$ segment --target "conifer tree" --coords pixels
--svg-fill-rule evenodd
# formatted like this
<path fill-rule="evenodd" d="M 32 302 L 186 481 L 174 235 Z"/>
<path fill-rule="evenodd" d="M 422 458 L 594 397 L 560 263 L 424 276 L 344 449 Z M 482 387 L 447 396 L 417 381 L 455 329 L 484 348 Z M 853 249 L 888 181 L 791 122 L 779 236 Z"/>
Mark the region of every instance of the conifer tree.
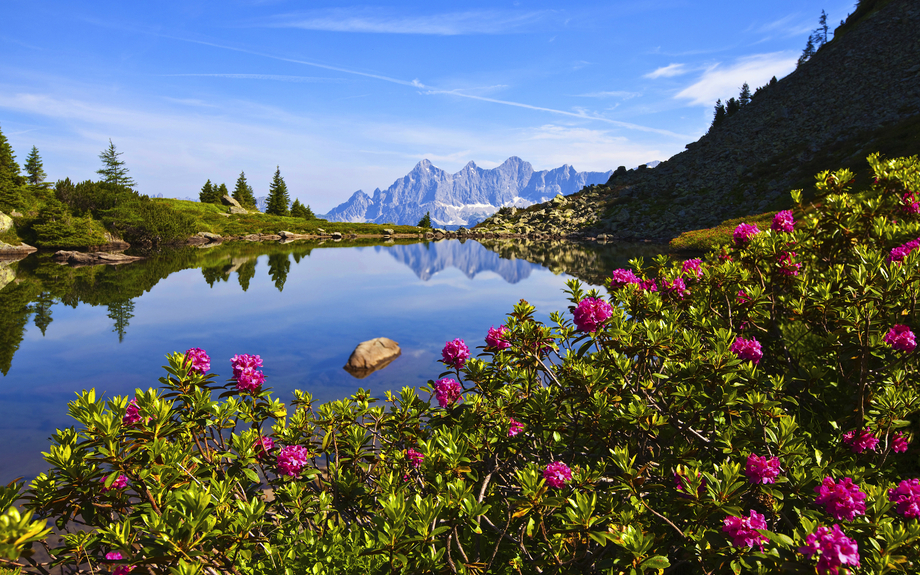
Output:
<path fill-rule="evenodd" d="M 430 216 L 430 212 L 426 212 L 425 216 L 421 219 L 417 225 L 417 227 L 426 228 L 431 228 L 432 226 Z"/>
<path fill-rule="evenodd" d="M 740 104 L 736 98 L 732 97 L 727 101 L 726 106 L 726 116 L 729 117 L 735 114 L 740 108 Z"/>
<path fill-rule="evenodd" d="M 0 130 L 0 207 L 7 209 L 19 208 L 22 204 L 22 198 L 20 194 L 20 187 L 24 183 L 24 179 L 20 175 L 20 167 L 16 161 L 12 148 Z"/>
<path fill-rule="evenodd" d="M 724 120 L 726 116 L 726 112 L 725 107 L 719 98 L 716 103 L 714 110 L 714 117 L 711 125 L 710 130 L 720 125 Z"/>
<path fill-rule="evenodd" d="M 813 36 L 810 36 L 808 40 L 805 48 L 799 58 L 797 62 L 797 66 L 801 65 L 812 57 L 815 53 L 815 48 Z"/>
<path fill-rule="evenodd" d="M 216 203 L 222 203 L 222 198 L 225 196 L 230 196 L 230 193 L 225 183 L 221 183 L 216 189 Z"/>
<path fill-rule="evenodd" d="M 827 43 L 828 39 L 827 37 L 828 31 L 827 16 L 826 12 L 822 9 L 821 17 L 819 19 L 819 27 L 815 32 L 820 35 L 820 44 L 818 44 L 818 47 Z"/>
<path fill-rule="evenodd" d="M 99 154 L 99 158 L 103 161 L 103 168 L 95 172 L 101 175 L 104 182 L 128 187 L 132 187 L 136 186 L 136 182 L 128 175 L 128 170 L 125 166 L 125 162 L 119 158 L 124 152 L 117 152 L 116 149 L 110 138 L 110 144 L 108 148 Z"/>
<path fill-rule="evenodd" d="M 46 180 L 47 175 L 43 169 L 43 164 L 37 148 L 33 145 L 32 149 L 26 160 L 24 167 L 26 171 L 28 184 L 34 188 L 39 189 L 48 189 L 50 185 Z"/>
<path fill-rule="evenodd" d="M 214 203 L 215 195 L 215 190 L 209 178 L 206 183 L 202 188 L 199 194 L 199 201 L 202 203 Z"/>
<path fill-rule="evenodd" d="M 269 187 L 269 194 L 267 200 L 266 214 L 285 216 L 289 215 L 289 205 L 290 201 L 286 185 L 280 173 L 280 167 L 276 167 L 276 171 Z"/>
<path fill-rule="evenodd" d="M 252 187 L 247 182 L 244 172 L 241 172 L 232 195 L 241 205 L 249 209 L 254 209 L 256 206 L 256 201 L 254 196 Z"/>
<path fill-rule="evenodd" d="M 751 93 L 750 88 L 747 82 L 745 82 L 742 87 L 740 92 L 738 101 L 740 107 L 743 107 L 750 103 L 751 99 Z"/>

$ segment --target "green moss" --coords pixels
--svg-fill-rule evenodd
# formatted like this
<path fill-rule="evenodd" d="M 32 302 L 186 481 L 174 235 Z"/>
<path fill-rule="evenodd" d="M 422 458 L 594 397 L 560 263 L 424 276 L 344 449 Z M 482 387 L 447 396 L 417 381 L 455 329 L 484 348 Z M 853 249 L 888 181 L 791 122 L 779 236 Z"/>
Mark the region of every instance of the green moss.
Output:
<path fill-rule="evenodd" d="M 717 226 L 710 228 L 688 231 L 671 240 L 669 245 L 671 249 L 681 251 L 708 251 L 731 242 L 734 229 L 741 223 L 755 224 L 762 230 L 769 229 L 776 212 L 770 212 L 762 214 L 731 219 L 723 222 Z"/>

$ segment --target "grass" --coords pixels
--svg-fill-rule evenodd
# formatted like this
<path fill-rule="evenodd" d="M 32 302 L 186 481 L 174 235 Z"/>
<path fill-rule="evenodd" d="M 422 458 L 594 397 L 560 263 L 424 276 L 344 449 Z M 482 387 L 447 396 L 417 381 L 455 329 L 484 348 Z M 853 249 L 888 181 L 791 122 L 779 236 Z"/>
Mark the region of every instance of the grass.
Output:
<path fill-rule="evenodd" d="M 775 212 L 771 211 L 766 213 L 727 220 L 714 227 L 705 229 L 686 231 L 670 241 L 669 246 L 672 250 L 703 252 L 712 250 L 721 245 L 731 243 L 734 230 L 740 223 L 756 224 L 762 231 L 770 228 Z"/>

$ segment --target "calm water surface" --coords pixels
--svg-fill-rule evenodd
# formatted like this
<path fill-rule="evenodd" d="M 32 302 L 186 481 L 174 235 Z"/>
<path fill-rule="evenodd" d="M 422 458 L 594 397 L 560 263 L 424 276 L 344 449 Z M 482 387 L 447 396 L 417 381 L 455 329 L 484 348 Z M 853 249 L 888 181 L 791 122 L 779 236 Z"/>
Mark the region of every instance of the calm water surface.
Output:
<path fill-rule="evenodd" d="M 289 401 L 295 388 L 311 392 L 319 403 L 342 398 L 362 387 L 379 396 L 389 389 L 422 385 L 441 372 L 440 351 L 447 339 L 463 338 L 471 348 L 482 344 L 489 326 L 499 326 L 520 298 L 537 306 L 539 319 L 547 321 L 550 312 L 568 307 L 561 288 L 573 274 L 597 286 L 613 267 L 624 267 L 628 258 L 660 252 L 655 246 L 578 247 L 567 244 L 485 243 L 450 240 L 433 243 L 351 246 L 295 242 L 287 245 L 231 244 L 206 250 L 189 248 L 123 267 L 69 268 L 52 263 L 47 254 L 37 254 L 19 262 L 0 265 L 0 278 L 15 278 L 0 289 L 0 457 L 0 483 L 19 477 L 31 478 L 48 467 L 41 457 L 54 430 L 75 424 L 67 417 L 66 406 L 78 390 L 93 388 L 106 397 L 134 394 L 136 388 L 156 387 L 167 352 L 203 347 L 212 359 L 212 370 L 222 379 L 230 375 L 229 358 L 240 352 L 261 355 L 268 384 L 282 401 Z M 398 341 L 403 354 L 386 368 L 358 381 L 341 368 L 360 341 L 382 336 Z"/>

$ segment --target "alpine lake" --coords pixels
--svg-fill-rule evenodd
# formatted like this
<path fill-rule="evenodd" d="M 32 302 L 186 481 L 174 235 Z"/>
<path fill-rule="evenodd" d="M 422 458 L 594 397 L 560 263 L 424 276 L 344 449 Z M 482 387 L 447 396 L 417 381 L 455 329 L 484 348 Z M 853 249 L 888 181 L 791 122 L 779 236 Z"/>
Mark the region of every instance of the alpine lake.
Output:
<path fill-rule="evenodd" d="M 49 468 L 42 456 L 55 430 L 75 425 L 66 408 L 82 389 L 94 389 L 98 397 L 133 396 L 138 389 L 157 387 L 167 353 L 199 347 L 207 351 L 219 382 L 231 376 L 230 357 L 244 353 L 262 356 L 266 383 L 283 403 L 291 401 L 295 388 L 311 393 L 316 404 L 344 398 L 363 388 L 382 398 L 387 390 L 422 386 L 445 370 L 439 360 L 444 342 L 461 337 L 476 356 L 490 326 L 499 327 L 521 298 L 537 307 L 537 320 L 548 322 L 552 311 L 566 311 L 570 304 L 563 290 L 568 279 L 577 278 L 590 287 L 600 287 L 613 268 L 626 267 L 630 258 L 650 259 L 668 248 L 653 244 L 534 242 L 522 239 L 415 241 L 350 240 L 279 243 L 232 242 L 210 247 L 186 247 L 149 254 L 143 261 L 116 266 L 71 267 L 53 261 L 50 253 L 36 253 L 18 261 L 0 262 L 0 484 L 20 477 L 29 480 Z M 384 368 L 357 379 L 343 368 L 358 342 L 384 336 L 400 343 L 401 355 Z"/>

